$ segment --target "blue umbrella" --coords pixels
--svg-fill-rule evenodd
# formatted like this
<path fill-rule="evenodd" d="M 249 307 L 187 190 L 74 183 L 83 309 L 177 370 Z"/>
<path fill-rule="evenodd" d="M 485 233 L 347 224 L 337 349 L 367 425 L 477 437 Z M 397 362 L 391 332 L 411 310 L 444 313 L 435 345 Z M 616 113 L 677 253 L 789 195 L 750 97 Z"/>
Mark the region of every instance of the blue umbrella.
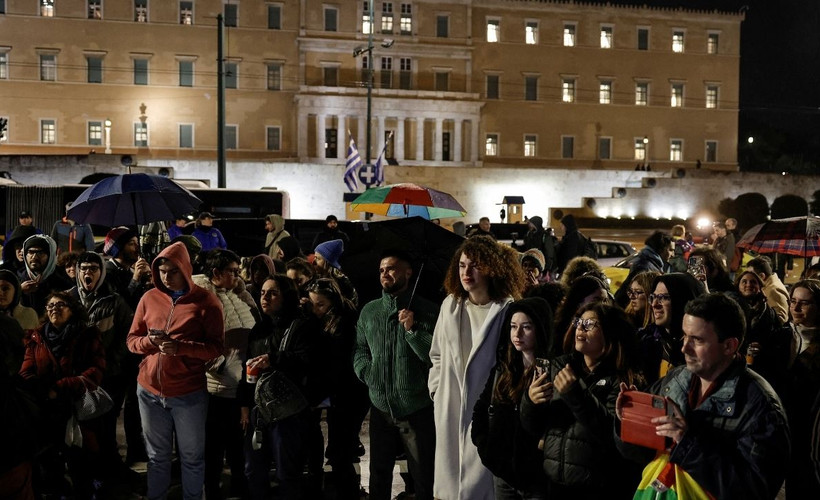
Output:
<path fill-rule="evenodd" d="M 113 227 L 124 225 L 143 225 L 158 221 L 171 220 L 198 210 L 202 201 L 188 190 L 169 178 L 156 175 L 139 173 L 135 174 L 125 174 L 109 177 L 98 182 L 81 193 L 68 210 L 68 218 L 77 222 Z"/>

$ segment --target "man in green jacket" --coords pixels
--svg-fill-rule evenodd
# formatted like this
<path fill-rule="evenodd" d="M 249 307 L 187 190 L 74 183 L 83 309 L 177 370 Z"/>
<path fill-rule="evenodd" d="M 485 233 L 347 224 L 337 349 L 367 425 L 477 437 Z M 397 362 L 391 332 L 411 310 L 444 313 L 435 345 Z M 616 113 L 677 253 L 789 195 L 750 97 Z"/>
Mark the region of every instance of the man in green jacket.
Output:
<path fill-rule="evenodd" d="M 391 499 L 392 473 L 400 442 L 407 456 L 408 468 L 414 480 L 416 499 L 432 499 L 435 434 L 432 403 L 427 391 L 426 383 L 430 366 L 429 352 L 439 307 L 423 298 L 412 296 L 412 268 L 410 259 L 404 252 L 397 250 L 383 253 L 379 269 L 380 281 L 383 291 L 382 297 L 365 305 L 361 312 L 357 326 L 357 339 L 354 354 L 354 368 L 357 375 L 368 387 L 372 406 L 370 414 L 370 498 L 374 500 Z"/>

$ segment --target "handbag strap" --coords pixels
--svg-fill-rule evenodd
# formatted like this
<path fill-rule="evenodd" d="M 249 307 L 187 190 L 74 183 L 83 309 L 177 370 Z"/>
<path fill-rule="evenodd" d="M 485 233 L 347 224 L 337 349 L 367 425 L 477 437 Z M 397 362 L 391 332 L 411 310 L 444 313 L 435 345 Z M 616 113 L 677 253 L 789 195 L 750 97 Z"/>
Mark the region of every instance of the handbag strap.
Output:
<path fill-rule="evenodd" d="M 87 392 L 91 386 L 92 389 L 89 390 L 95 390 L 98 385 L 93 383 L 92 381 L 83 375 L 78 376 L 81 380 Z"/>
<path fill-rule="evenodd" d="M 281 341 L 279 345 L 279 351 L 282 352 L 287 350 L 287 343 L 290 339 L 292 330 L 294 330 L 301 323 L 299 319 L 294 319 L 286 330 Z"/>

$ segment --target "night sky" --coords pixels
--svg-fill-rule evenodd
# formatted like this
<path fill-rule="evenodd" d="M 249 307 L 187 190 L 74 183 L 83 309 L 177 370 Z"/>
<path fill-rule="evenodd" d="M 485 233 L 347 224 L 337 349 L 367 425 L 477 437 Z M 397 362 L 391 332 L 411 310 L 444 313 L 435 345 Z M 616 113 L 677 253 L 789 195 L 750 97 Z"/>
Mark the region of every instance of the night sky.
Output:
<path fill-rule="evenodd" d="M 745 19 L 741 26 L 741 52 L 739 147 L 738 158 L 743 170 L 788 171 L 795 173 L 816 173 L 820 167 L 820 2 L 813 0 L 698 0 L 690 1 L 648 0 L 644 2 L 614 1 L 609 3 L 627 5 L 676 6 L 700 10 L 745 11 Z M 752 135 L 756 141 L 750 146 L 745 142 Z"/>

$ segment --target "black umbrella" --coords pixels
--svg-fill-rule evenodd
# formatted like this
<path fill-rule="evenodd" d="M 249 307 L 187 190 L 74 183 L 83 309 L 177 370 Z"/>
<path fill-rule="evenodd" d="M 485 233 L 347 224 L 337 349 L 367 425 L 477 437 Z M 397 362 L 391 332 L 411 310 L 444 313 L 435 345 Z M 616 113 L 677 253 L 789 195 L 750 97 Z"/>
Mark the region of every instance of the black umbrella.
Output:
<path fill-rule="evenodd" d="M 446 272 L 453 255 L 465 239 L 421 217 L 411 217 L 383 221 L 358 223 L 348 232 L 351 242 L 346 248 L 341 258 L 342 269 L 350 278 L 357 290 L 361 304 L 379 297 L 381 293 L 378 270 L 382 252 L 388 249 L 398 248 L 407 253 L 413 260 L 414 276 L 410 285 L 411 290 L 416 286 L 415 294 L 437 303 L 441 302 L 446 295 L 443 289 L 443 283 Z"/>

